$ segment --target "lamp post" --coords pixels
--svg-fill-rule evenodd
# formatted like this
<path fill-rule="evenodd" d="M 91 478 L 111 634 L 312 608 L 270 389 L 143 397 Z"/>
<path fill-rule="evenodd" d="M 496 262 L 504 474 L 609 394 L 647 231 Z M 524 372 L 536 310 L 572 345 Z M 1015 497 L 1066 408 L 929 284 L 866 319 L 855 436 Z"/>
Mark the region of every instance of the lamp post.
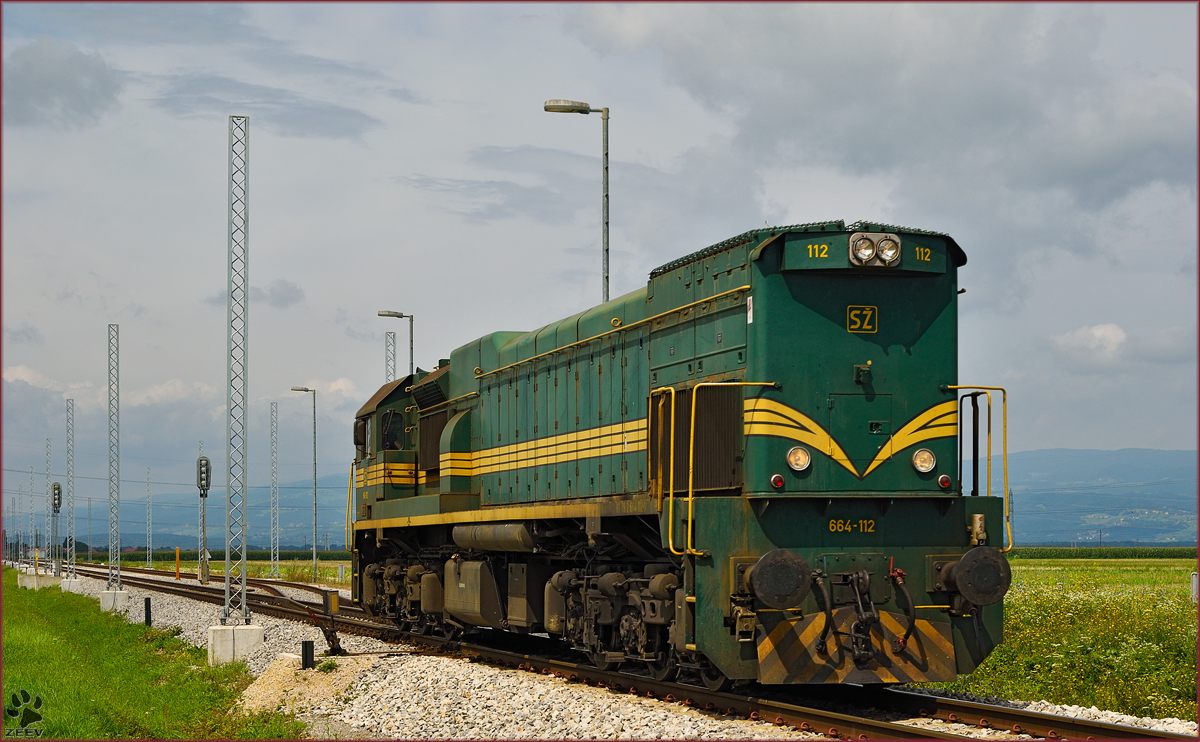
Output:
<path fill-rule="evenodd" d="M 290 389 L 295 392 L 312 393 L 313 425 L 313 506 L 312 529 L 312 582 L 317 583 L 317 548 L 316 544 L 317 526 L 317 438 L 316 415 L 316 389 L 298 386 L 294 386 Z"/>
<path fill-rule="evenodd" d="M 609 301 L 609 176 L 608 133 L 609 107 L 593 108 L 586 102 L 562 99 L 545 100 L 544 107 L 545 112 L 587 114 L 595 112 L 601 113 L 602 128 L 602 240 L 603 302 Z"/>
<path fill-rule="evenodd" d="M 413 333 L 413 315 L 391 310 L 380 310 L 376 313 L 380 317 L 398 318 L 402 319 L 407 318 L 409 322 L 410 358 L 410 377 L 414 372 Z"/>

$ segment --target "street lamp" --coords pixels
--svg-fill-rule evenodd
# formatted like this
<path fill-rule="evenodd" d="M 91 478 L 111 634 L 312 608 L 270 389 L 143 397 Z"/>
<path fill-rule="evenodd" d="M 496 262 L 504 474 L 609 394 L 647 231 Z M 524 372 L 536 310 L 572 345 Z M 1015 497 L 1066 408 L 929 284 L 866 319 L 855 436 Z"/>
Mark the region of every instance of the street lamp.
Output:
<path fill-rule="evenodd" d="M 609 107 L 593 108 L 586 102 L 562 99 L 545 100 L 544 107 L 545 112 L 588 114 L 594 112 L 601 112 L 602 126 L 602 156 L 603 186 L 602 209 L 602 259 L 603 281 L 603 302 L 609 301 L 609 178 L 608 131 Z"/>
<path fill-rule="evenodd" d="M 294 386 L 290 389 L 295 392 L 312 393 L 313 425 L 313 502 L 312 525 L 312 582 L 317 583 L 317 546 L 316 542 L 317 526 L 317 437 L 316 414 L 316 389 L 298 386 Z"/>
<path fill-rule="evenodd" d="M 414 372 L 413 335 L 413 315 L 391 310 L 380 310 L 376 313 L 379 317 L 398 318 L 402 319 L 406 318 L 409 320 L 410 358 L 410 377 Z"/>

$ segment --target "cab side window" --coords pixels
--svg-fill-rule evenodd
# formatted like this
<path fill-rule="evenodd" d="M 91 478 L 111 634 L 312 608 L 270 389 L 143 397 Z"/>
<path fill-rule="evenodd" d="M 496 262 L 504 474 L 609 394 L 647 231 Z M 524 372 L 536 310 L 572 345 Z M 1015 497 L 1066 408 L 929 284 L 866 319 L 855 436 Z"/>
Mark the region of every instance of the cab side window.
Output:
<path fill-rule="evenodd" d="M 382 435 L 381 446 L 382 450 L 399 450 L 403 448 L 403 437 L 404 423 L 403 416 L 395 411 L 388 411 L 383 414 L 381 425 Z"/>

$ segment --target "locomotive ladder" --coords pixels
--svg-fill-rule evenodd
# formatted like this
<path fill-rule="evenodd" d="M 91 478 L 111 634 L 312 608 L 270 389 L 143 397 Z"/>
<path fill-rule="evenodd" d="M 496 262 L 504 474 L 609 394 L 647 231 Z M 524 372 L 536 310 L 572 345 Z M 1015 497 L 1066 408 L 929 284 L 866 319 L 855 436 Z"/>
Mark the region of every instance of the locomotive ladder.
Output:
<path fill-rule="evenodd" d="M 695 548 L 694 541 L 695 449 L 695 428 L 700 388 L 713 387 L 754 387 L 777 388 L 778 384 L 774 382 L 757 382 L 730 381 L 726 382 L 700 382 L 691 387 L 691 399 L 688 434 L 688 476 L 686 530 L 686 546 L 681 550 L 676 548 L 674 536 L 675 464 L 675 426 L 676 388 L 668 386 L 652 389 L 649 400 L 653 410 L 653 396 L 659 395 L 657 408 L 658 434 L 659 440 L 656 448 L 658 456 L 658 508 L 661 513 L 663 496 L 662 434 L 665 415 L 664 404 L 669 394 L 670 405 L 669 468 L 666 482 L 668 513 L 668 548 L 673 555 L 689 557 L 704 556 L 709 553 Z M 688 615 L 688 634 L 694 634 L 696 598 L 695 589 L 695 570 L 693 561 L 691 569 L 685 570 L 684 597 Z M 687 651 L 697 651 L 693 636 L 684 644 Z"/>

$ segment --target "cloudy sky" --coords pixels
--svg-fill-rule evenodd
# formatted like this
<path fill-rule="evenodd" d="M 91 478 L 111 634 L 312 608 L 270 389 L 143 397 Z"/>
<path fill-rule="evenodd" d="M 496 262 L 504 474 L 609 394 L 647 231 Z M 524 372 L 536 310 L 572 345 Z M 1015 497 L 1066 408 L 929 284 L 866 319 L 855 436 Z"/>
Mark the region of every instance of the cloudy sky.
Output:
<path fill-rule="evenodd" d="M 374 316 L 383 307 L 416 314 L 416 363 L 428 369 L 457 345 L 496 329 L 531 329 L 599 301 L 600 118 L 544 114 L 543 99 L 568 96 L 611 108 L 612 293 L 634 290 L 660 263 L 750 228 L 834 218 L 875 220 L 947 231 L 964 247 L 961 368 L 963 382 L 1005 384 L 1011 391 L 1012 448 L 1196 448 L 1197 125 L 1195 4 L 652 5 L 3 4 L 3 488 L 28 487 L 28 466 L 42 488 L 46 437 L 53 438 L 53 471 L 63 471 L 64 397 L 77 401 L 76 471 L 81 497 L 107 493 L 107 322 L 120 323 L 123 497 L 143 498 L 146 466 L 157 483 L 190 483 L 199 439 L 220 468 L 224 457 L 227 116 L 251 117 L 250 483 L 268 483 L 267 403 L 279 401 L 281 480 L 304 480 L 312 460 L 309 397 L 287 391 L 297 384 L 317 387 L 321 474 L 337 475 L 349 466 L 351 415 L 383 380 L 383 332 L 397 330 L 400 368 L 406 367 L 407 323 Z M 344 494 L 333 488 L 323 495 L 334 521 Z M 155 484 L 182 504 L 192 490 Z"/>

